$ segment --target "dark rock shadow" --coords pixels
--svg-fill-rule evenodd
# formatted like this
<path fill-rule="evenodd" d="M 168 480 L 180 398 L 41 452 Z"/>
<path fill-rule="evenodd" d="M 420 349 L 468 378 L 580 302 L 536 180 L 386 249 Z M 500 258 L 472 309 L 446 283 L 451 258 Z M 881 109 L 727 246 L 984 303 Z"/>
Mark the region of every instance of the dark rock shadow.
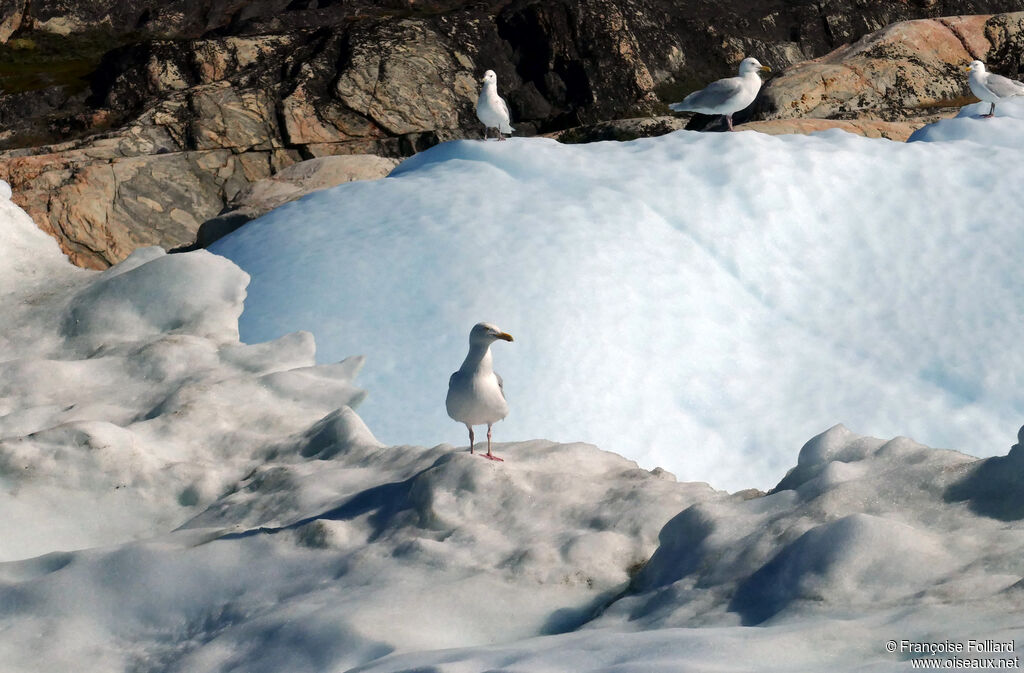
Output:
<path fill-rule="evenodd" d="M 240 211 L 232 211 L 217 216 L 202 223 L 196 235 L 196 240 L 192 243 L 168 250 L 169 253 L 184 253 L 206 248 L 211 244 L 238 229 L 253 219 L 257 214 Z"/>

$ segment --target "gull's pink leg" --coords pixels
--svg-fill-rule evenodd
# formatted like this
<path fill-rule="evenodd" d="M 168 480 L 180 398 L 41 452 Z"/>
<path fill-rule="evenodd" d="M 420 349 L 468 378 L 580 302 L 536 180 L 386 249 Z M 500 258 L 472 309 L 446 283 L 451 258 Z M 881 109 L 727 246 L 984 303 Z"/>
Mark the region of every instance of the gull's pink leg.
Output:
<path fill-rule="evenodd" d="M 732 120 L 732 116 L 730 113 L 729 115 L 725 115 L 727 123 L 728 129 L 731 133 L 734 129 Z"/>
<path fill-rule="evenodd" d="M 488 423 L 487 438 L 487 442 L 488 450 L 484 457 L 488 458 L 495 461 L 503 461 L 503 459 L 492 454 L 491 450 L 491 446 L 492 426 Z"/>
<path fill-rule="evenodd" d="M 470 453 L 473 454 L 474 452 L 474 433 L 471 425 L 466 424 L 469 431 L 469 437 Z"/>
<path fill-rule="evenodd" d="M 982 115 L 982 118 L 992 118 L 994 115 L 995 103 L 991 103 L 990 111 L 987 115 Z"/>

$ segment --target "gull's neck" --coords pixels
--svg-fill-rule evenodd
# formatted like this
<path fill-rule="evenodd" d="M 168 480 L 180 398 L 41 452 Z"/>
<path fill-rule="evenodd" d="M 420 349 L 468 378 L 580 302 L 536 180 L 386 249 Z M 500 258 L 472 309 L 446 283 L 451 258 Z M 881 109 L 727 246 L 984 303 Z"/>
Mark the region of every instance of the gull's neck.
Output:
<path fill-rule="evenodd" d="M 490 344 L 471 344 L 469 351 L 461 367 L 461 371 L 466 372 L 480 371 L 484 372 L 488 372 L 492 371 L 492 355 L 489 349 Z"/>

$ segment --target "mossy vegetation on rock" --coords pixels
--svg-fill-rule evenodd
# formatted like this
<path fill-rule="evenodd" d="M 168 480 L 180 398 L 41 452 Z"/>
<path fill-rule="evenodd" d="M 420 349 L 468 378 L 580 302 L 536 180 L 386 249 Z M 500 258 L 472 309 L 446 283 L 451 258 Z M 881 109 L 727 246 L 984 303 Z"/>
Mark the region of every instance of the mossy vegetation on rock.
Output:
<path fill-rule="evenodd" d="M 116 45 L 130 43 L 139 39 L 137 35 L 128 34 L 118 35 L 98 30 L 62 36 L 40 31 L 22 31 L 0 46 L 0 88 L 6 94 L 14 94 L 56 86 L 65 87 L 75 93 L 88 90 L 90 78 L 99 65 L 104 54 Z"/>

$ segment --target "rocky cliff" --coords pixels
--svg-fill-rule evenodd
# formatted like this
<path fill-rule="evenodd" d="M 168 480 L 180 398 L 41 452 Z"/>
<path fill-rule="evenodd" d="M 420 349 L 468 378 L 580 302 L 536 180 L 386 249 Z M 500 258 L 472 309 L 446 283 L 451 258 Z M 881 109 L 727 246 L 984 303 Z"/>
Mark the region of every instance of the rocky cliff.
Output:
<path fill-rule="evenodd" d="M 192 243 L 201 224 L 229 209 L 248 185 L 302 159 L 339 155 L 405 156 L 449 138 L 480 135 L 473 109 L 481 71 L 495 69 L 521 134 L 554 132 L 579 125 L 663 111 L 663 104 L 713 78 L 729 74 L 742 56 L 749 53 L 778 69 L 820 56 L 901 19 L 1024 9 L 1020 0 L 968 0 L 887 2 L 867 0 L 721 2 L 650 0 L 499 0 L 488 2 L 297 0 L 38 0 L 29 3 L 0 0 L 0 176 L 13 185 L 17 200 L 83 266 L 104 267 L 141 245 L 179 246 Z M 777 95 L 758 108 L 765 119 L 806 113 L 811 107 Z M 833 111 L 828 105 L 817 105 L 811 117 Z"/>

